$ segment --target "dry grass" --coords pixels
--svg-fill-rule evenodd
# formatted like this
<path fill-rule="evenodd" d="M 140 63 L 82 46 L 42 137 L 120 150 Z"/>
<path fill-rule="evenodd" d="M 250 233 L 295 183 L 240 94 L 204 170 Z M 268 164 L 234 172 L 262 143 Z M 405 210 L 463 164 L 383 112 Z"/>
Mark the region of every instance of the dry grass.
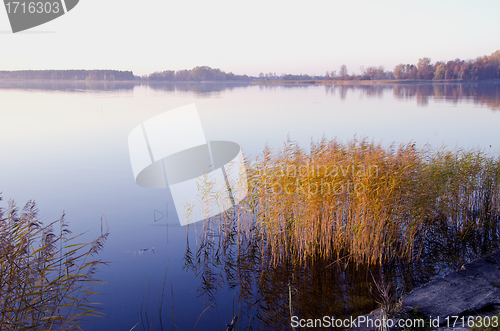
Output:
<path fill-rule="evenodd" d="M 89 295 L 94 294 L 90 289 L 90 285 L 97 282 L 93 277 L 96 267 L 104 262 L 90 260 L 102 247 L 108 235 L 108 231 L 91 243 L 75 243 L 76 236 L 72 237 L 64 218 L 45 226 L 36 218 L 37 212 L 34 202 L 29 201 L 20 213 L 12 201 L 7 210 L 0 210 L 0 330 L 75 330 L 81 328 L 77 325 L 83 317 L 101 315 L 87 299 Z M 54 230 L 54 225 L 59 225 L 58 231 Z"/>
<path fill-rule="evenodd" d="M 277 329 L 290 322 L 290 303 L 296 316 L 312 316 L 316 314 L 335 316 L 362 314 L 373 309 L 374 302 L 363 295 L 374 285 L 377 299 L 387 314 L 394 305 L 394 298 L 433 277 L 458 267 L 464 263 L 497 249 L 500 236 L 500 162 L 498 157 L 475 151 L 421 150 L 410 144 L 387 148 L 366 140 L 343 143 L 332 141 L 317 141 L 308 152 L 290 141 L 277 151 L 268 149 L 254 161 L 246 160 L 249 193 L 245 201 L 213 218 L 193 225 L 196 231 L 196 250 L 191 250 L 188 237 L 187 249 L 184 259 L 185 267 L 194 271 L 203 281 L 199 290 L 212 303 L 225 283 L 231 289 L 238 288 L 238 303 L 247 316 L 238 315 L 244 322 L 260 321 Z M 370 277 L 371 272 L 381 273 L 377 279 Z"/>
<path fill-rule="evenodd" d="M 404 145 L 388 149 L 367 140 L 353 141 L 346 144 L 324 140 L 312 145 L 310 153 L 289 142 L 278 152 L 265 149 L 263 157 L 252 163 L 247 162 L 250 193 L 247 203 L 252 213 L 243 217 L 239 214 L 238 222 L 252 222 L 258 231 L 267 251 L 271 254 L 274 264 L 289 260 L 295 263 L 304 263 L 310 258 L 337 259 L 346 258 L 357 263 L 378 264 L 393 258 L 404 258 L 409 260 L 416 256 L 433 221 L 444 220 L 459 233 L 466 234 L 471 228 L 486 227 L 499 215 L 499 203 L 500 163 L 497 157 L 490 157 L 479 151 L 445 151 L 431 152 L 417 149 L 414 145 Z"/>

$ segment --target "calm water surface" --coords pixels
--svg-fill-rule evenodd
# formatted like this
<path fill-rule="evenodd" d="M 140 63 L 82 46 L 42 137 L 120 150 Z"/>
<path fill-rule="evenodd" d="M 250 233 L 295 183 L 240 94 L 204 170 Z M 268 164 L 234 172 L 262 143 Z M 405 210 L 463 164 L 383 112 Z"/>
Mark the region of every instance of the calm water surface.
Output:
<path fill-rule="evenodd" d="M 86 232 L 84 239 L 91 240 L 99 235 L 101 215 L 106 217 L 111 233 L 100 258 L 111 263 L 99 270 L 97 277 L 108 283 L 94 288 L 103 295 L 92 299 L 103 303 L 104 318 L 90 320 L 89 330 L 129 330 L 137 324 L 135 330 L 166 329 L 192 330 L 199 318 L 196 330 L 222 330 L 234 315 L 240 315 L 241 329 L 260 326 L 269 329 L 286 328 L 289 290 L 288 283 L 292 282 L 295 314 L 306 317 L 320 317 L 326 314 L 345 315 L 366 313 L 375 307 L 374 298 L 370 293 L 370 270 L 345 268 L 338 265 L 301 267 L 264 265 L 248 246 L 243 255 L 218 256 L 199 240 L 200 227 L 176 227 L 175 211 L 168 190 L 142 188 L 135 184 L 128 153 L 127 139 L 130 131 L 145 120 L 174 108 L 196 103 L 207 140 L 228 140 L 240 144 L 245 154 L 252 157 L 259 156 L 265 145 L 278 150 L 288 138 L 305 147 L 322 137 L 344 141 L 363 136 L 386 145 L 414 142 L 420 147 L 460 149 L 476 148 L 495 155 L 500 149 L 500 84 L 486 84 L 371 86 L 260 86 L 240 84 L 169 84 L 145 85 L 120 83 L 0 82 L 0 191 L 4 199 L 0 206 L 6 207 L 8 199 L 15 199 L 20 206 L 30 199 L 36 199 L 43 221 L 57 220 L 64 211 L 74 233 Z M 462 261 L 448 261 L 445 256 L 432 267 L 412 266 L 409 279 L 400 279 L 405 270 L 393 277 L 404 283 L 404 288 L 408 290 L 454 266 Z M 468 259 L 483 253 L 482 248 L 462 257 Z"/>

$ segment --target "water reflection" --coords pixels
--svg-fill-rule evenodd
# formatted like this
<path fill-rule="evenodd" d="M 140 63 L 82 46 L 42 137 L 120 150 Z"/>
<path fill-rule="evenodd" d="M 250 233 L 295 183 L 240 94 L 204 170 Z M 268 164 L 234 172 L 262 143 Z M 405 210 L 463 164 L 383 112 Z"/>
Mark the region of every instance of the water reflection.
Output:
<path fill-rule="evenodd" d="M 77 81 L 73 82 L 69 81 L 61 81 L 53 80 L 49 81 L 39 80 L 0 80 L 0 89 L 36 90 L 49 91 L 81 92 L 92 91 L 106 91 L 110 92 L 114 91 L 118 92 L 129 91 L 131 92 L 137 84 L 133 82 L 96 81 Z"/>
<path fill-rule="evenodd" d="M 416 98 L 418 105 L 424 106 L 428 105 L 429 99 L 442 100 L 448 102 L 457 103 L 463 100 L 472 100 L 474 104 L 486 106 L 494 110 L 500 110 L 500 83 L 464 83 L 462 84 L 450 84 L 406 85 L 398 85 L 394 86 L 394 96 L 398 99 L 409 99 Z"/>
<path fill-rule="evenodd" d="M 436 84 L 422 84 L 368 85 L 364 86 L 356 85 L 325 85 L 325 93 L 331 95 L 336 95 L 337 91 L 342 100 L 346 99 L 348 93 L 358 92 L 359 97 L 382 97 L 384 91 L 393 90 L 393 94 L 396 99 L 404 101 L 415 99 L 419 106 L 427 106 L 430 100 L 443 100 L 447 102 L 457 103 L 466 100 L 472 100 L 474 104 L 488 107 L 493 110 L 500 110 L 500 83 L 485 83 Z M 307 89 L 307 86 L 302 87 Z"/>
<path fill-rule="evenodd" d="M 348 94 L 355 93 L 361 98 L 383 98 L 384 92 L 392 90 L 395 98 L 403 101 L 416 100 L 418 106 L 427 106 L 430 100 L 434 100 L 455 103 L 471 100 L 475 105 L 486 106 L 493 110 L 500 110 L 500 83 L 494 82 L 461 83 L 411 84 L 392 84 L 385 85 L 324 85 L 325 93 L 333 96 L 337 95 L 344 101 Z M 200 96 L 210 96 L 214 94 L 239 88 L 249 88 L 255 86 L 247 82 L 143 82 L 83 81 L 75 81 L 11 80 L 0 80 L 0 89 L 40 90 L 77 92 L 82 91 L 131 91 L 138 86 L 147 86 L 153 90 L 166 93 L 188 92 Z M 268 85 L 260 84 L 256 86 L 261 90 L 277 90 L 281 89 L 292 90 L 298 90 L 313 89 L 319 87 L 306 84 L 302 85 Z"/>
<path fill-rule="evenodd" d="M 0 80 L 0 89 L 36 90 L 53 91 L 79 92 L 90 91 L 102 91 L 115 92 L 131 91 L 138 86 L 147 86 L 154 90 L 168 93 L 183 92 L 190 92 L 200 95 L 207 95 L 228 90 L 232 90 L 236 88 L 247 87 L 251 84 L 244 82 L 209 82 L 205 83 L 195 82 L 177 82 L 173 83 L 165 82 L 160 83 L 152 82 L 147 82 L 95 81 L 61 81 L 53 80 L 49 81 L 43 80 Z"/>
<path fill-rule="evenodd" d="M 135 314 L 146 309 L 140 305 L 150 294 L 148 310 L 149 320 L 143 329 L 148 330 L 153 318 L 156 326 L 162 315 L 158 308 L 163 306 L 164 328 L 170 329 L 172 309 L 177 321 L 192 321 L 186 328 L 191 329 L 205 308 L 204 299 L 218 303 L 220 319 L 214 306 L 205 312 L 196 330 L 219 329 L 233 317 L 230 307 L 235 292 L 234 306 L 243 326 L 260 324 L 268 329 L 282 329 L 289 321 L 289 295 L 291 287 L 293 313 L 306 317 L 329 313 L 334 314 L 363 313 L 376 307 L 371 273 L 377 278 L 403 285 L 404 290 L 410 289 L 495 247 L 498 235 L 494 228 L 463 234 L 451 228 L 442 237 L 428 237 L 420 262 L 411 264 L 394 261 L 381 267 L 345 265 L 345 261 L 312 261 L 306 266 L 289 261 L 273 266 L 257 231 L 250 231 L 244 237 L 237 227 L 218 238 L 219 229 L 215 229 L 211 237 L 197 242 L 191 235 L 187 252 L 182 232 L 170 227 L 170 244 L 166 244 L 153 210 L 165 205 L 163 194 L 146 193 L 129 184 L 131 173 L 125 140 L 131 128 L 171 106 L 178 106 L 195 101 L 207 109 L 204 123 L 212 138 L 237 141 L 246 149 L 259 153 L 267 140 L 277 149 L 288 134 L 308 145 L 311 135 L 338 135 L 348 140 L 357 133 L 381 140 L 408 142 L 411 138 L 424 145 L 434 130 L 451 145 L 462 147 L 480 145 L 484 147 L 499 141 L 495 128 L 498 113 L 472 106 L 472 102 L 498 110 L 499 84 L 485 84 L 406 85 L 390 86 L 264 86 L 198 83 L 156 84 L 109 82 L 0 82 L 3 106 L 1 119 L 4 126 L 0 139 L 3 143 L 1 169 L 3 174 L 0 190 L 18 200 L 36 198 L 56 216 L 64 208 L 83 232 L 91 228 L 88 221 L 105 212 L 115 230 L 108 256 L 114 262 L 102 278 L 112 284 L 97 301 L 105 303 L 107 318 L 95 320 L 94 330 L 122 329 L 129 330 L 140 320 Z M 433 107 L 438 100 L 449 105 L 469 100 L 471 105 L 462 118 L 449 122 L 450 107 Z M 421 113 L 413 110 L 417 94 L 429 97 L 431 105 Z M 223 95 L 220 100 L 190 100 L 198 96 L 208 96 L 214 93 Z M 132 256 L 134 251 L 155 246 L 155 253 L 149 250 Z M 183 253 L 188 274 L 179 270 Z M 217 251 L 223 238 L 228 249 Z M 385 99 L 379 106 L 369 102 L 379 98 Z M 440 142 L 437 138 L 430 141 L 438 148 Z M 165 284 L 167 260 L 171 257 Z M 147 219 L 154 227 L 143 226 Z M 341 96 L 349 100 L 341 103 Z M 193 284 L 193 275 L 199 276 Z"/>
<path fill-rule="evenodd" d="M 365 96 L 369 98 L 377 97 L 378 98 L 382 97 L 385 91 L 389 91 L 395 87 L 392 85 L 325 85 L 325 91 L 327 95 L 331 95 L 335 96 L 338 92 L 341 99 L 344 100 L 346 99 L 348 93 L 358 93 L 359 97 L 361 98 Z"/>
<path fill-rule="evenodd" d="M 244 329 L 260 327 L 267 329 L 284 330 L 290 323 L 290 315 L 302 318 L 320 318 L 324 316 L 347 317 L 365 314 L 378 307 L 380 297 L 375 282 L 386 284 L 394 294 L 400 295 L 458 268 L 465 263 L 497 250 L 500 246 L 500 213 L 491 213 L 471 216 L 471 225 L 467 231 L 457 230 L 444 215 L 429 219 L 429 230 L 420 234 L 421 251 L 419 256 L 410 261 L 395 259 L 382 265 L 373 265 L 348 263 L 347 259 L 331 259 L 311 258 L 305 263 L 289 260 L 274 264 L 268 244 L 253 222 L 248 222 L 249 214 L 244 215 L 239 211 L 205 223 L 195 245 L 187 240 L 184 262 L 184 268 L 194 272 L 199 280 L 198 291 L 209 304 L 216 303 L 217 293 L 225 289 L 236 290 L 240 316 Z"/>
<path fill-rule="evenodd" d="M 227 90 L 230 91 L 237 88 L 242 88 L 250 86 L 251 84 L 244 82 L 208 82 L 204 83 L 196 82 L 190 82 L 156 83 L 153 82 L 144 84 L 154 90 L 168 93 L 181 92 L 189 92 L 193 93 L 197 95 L 207 96 L 214 93 L 222 92 Z"/>

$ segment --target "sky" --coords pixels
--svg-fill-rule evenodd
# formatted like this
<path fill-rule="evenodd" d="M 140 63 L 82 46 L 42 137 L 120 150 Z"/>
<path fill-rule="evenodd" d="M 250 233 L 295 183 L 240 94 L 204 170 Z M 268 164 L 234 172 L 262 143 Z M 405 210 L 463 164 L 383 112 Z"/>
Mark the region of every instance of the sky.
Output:
<path fill-rule="evenodd" d="M 428 57 L 434 62 L 459 58 L 466 60 L 493 53 L 500 48 L 500 0 L 468 1 L 457 0 L 381 1 L 370 0 L 328 1 L 255 1 L 119 0 L 80 0 L 79 4 L 64 16 L 26 31 L 12 34 L 6 10 L 0 9 L 0 70 L 55 69 L 104 69 L 131 70 L 138 76 L 158 71 L 188 69 L 204 65 L 239 74 L 257 75 L 261 72 L 322 75 L 345 64 L 350 72 L 359 73 L 360 66 L 383 66 L 390 71 L 399 63 L 417 63 L 419 58 Z"/>

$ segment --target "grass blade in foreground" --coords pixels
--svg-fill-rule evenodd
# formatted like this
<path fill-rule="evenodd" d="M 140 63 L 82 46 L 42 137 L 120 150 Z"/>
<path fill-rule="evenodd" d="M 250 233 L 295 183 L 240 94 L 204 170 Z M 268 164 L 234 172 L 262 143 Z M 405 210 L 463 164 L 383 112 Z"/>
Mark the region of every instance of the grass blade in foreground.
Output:
<path fill-rule="evenodd" d="M 17 330 L 56 330 L 80 330 L 78 323 L 86 316 L 102 316 L 87 299 L 91 292 L 88 286 L 99 282 L 92 277 L 98 266 L 106 263 L 90 259 L 101 250 L 110 232 L 103 233 L 91 243 L 79 244 L 70 244 L 80 236 L 70 237 L 71 232 L 62 215 L 60 220 L 44 226 L 37 218 L 37 209 L 34 202 L 29 201 L 20 213 L 12 201 L 7 210 L 0 209 L 0 329 Z M 53 228 L 59 224 L 58 232 Z"/>

